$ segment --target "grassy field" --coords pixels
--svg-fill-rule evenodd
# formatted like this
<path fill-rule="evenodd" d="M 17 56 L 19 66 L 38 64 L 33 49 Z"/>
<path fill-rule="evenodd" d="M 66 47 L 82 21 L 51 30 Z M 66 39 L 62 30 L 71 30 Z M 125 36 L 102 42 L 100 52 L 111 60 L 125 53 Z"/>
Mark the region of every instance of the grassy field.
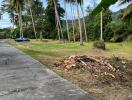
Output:
<path fill-rule="evenodd" d="M 96 50 L 95 51 L 92 47 L 93 42 L 85 43 L 84 46 L 80 46 L 79 43 L 61 43 L 57 41 L 47 40 L 40 41 L 32 40 L 31 42 L 23 43 L 18 43 L 13 40 L 12 40 L 8 42 L 26 53 L 32 56 L 33 57 L 41 58 L 58 59 L 65 56 L 74 55 L 84 55 L 97 56 L 110 57 L 115 56 L 120 57 L 124 57 L 130 59 L 132 59 L 132 44 L 130 43 L 125 42 L 123 43 L 106 43 L 106 47 L 107 49 L 106 51 Z"/>
<path fill-rule="evenodd" d="M 117 57 L 122 57 L 126 59 L 132 60 L 132 44 L 130 43 L 125 42 L 121 43 L 106 43 L 106 48 L 108 49 L 104 51 L 100 50 L 94 50 L 92 46 L 93 42 L 85 43 L 84 46 L 80 46 L 78 42 L 76 43 L 60 43 L 59 41 L 47 40 L 40 41 L 32 40 L 31 42 L 23 43 L 18 43 L 13 40 L 11 40 L 7 42 L 11 43 L 10 44 L 21 50 L 27 54 L 38 60 L 42 63 L 46 65 L 48 65 L 49 68 L 58 74 L 62 77 L 72 82 L 72 83 L 77 85 L 89 93 L 93 96 L 97 97 L 100 100 L 128 100 L 128 96 L 131 95 L 132 97 L 132 88 L 128 87 L 116 86 L 107 86 L 100 84 L 102 85 L 97 84 L 94 80 L 87 71 L 78 69 L 67 71 L 64 70 L 59 68 L 53 67 L 52 66 L 57 60 L 62 58 L 66 56 L 75 55 L 86 55 L 100 57 L 110 58 L 114 56 Z"/>

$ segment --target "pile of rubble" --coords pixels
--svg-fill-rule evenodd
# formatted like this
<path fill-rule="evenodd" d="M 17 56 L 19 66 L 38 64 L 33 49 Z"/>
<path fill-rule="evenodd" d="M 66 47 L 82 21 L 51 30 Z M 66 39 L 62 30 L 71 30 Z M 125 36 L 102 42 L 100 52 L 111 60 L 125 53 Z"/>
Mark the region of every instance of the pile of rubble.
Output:
<path fill-rule="evenodd" d="M 74 69 L 77 68 L 82 68 L 87 69 L 93 74 L 94 72 L 94 75 L 103 75 L 107 76 L 106 75 L 111 77 L 114 78 L 115 78 L 115 71 L 116 71 L 114 67 L 110 65 L 107 61 L 97 59 L 93 57 L 84 55 L 85 56 L 72 56 L 66 57 L 63 59 L 58 61 L 54 64 L 56 67 L 60 67 L 65 69 L 68 70 Z"/>
<path fill-rule="evenodd" d="M 69 56 L 62 59 L 58 61 L 54 64 L 55 67 L 60 68 L 65 71 L 65 70 L 69 72 L 75 69 L 82 69 L 91 73 L 92 77 L 94 76 L 94 78 L 98 80 L 96 81 L 100 84 L 108 84 L 113 85 L 117 84 L 117 83 L 121 85 L 126 86 L 132 87 L 132 61 L 128 61 L 121 59 L 122 60 L 118 60 L 111 58 L 112 59 L 101 58 L 97 58 L 89 56 L 85 56 L 85 55 L 83 56 Z M 123 67 L 125 66 L 127 66 L 128 67 Z M 123 71 L 122 69 L 123 68 Z"/>
<path fill-rule="evenodd" d="M 82 69 L 91 73 L 91 75 L 95 77 L 98 81 L 98 82 L 102 84 L 102 83 L 105 84 L 112 84 L 112 86 L 115 82 L 115 84 L 118 83 L 121 85 L 128 86 L 132 86 L 131 81 L 132 83 L 132 73 L 131 69 L 132 67 L 130 67 L 132 63 L 129 64 L 128 69 L 127 67 L 123 70 L 121 70 L 117 67 L 118 65 L 123 68 L 125 67 L 122 67 L 124 62 L 125 61 L 120 61 L 114 60 L 116 61 L 111 61 L 110 59 L 102 58 L 97 58 L 89 56 L 83 55 L 85 56 L 72 56 L 66 57 L 58 61 L 53 65 L 58 68 L 62 68 L 64 70 L 69 71 L 75 69 Z M 127 65 L 127 63 L 124 64 Z"/>

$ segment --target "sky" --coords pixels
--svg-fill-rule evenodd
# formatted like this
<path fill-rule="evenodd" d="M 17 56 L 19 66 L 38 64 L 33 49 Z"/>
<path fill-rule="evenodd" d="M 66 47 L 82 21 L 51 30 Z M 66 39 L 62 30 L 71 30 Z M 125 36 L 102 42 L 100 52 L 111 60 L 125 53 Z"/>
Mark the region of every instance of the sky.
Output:
<path fill-rule="evenodd" d="M 0 28 L 12 27 L 12 25 L 10 21 L 10 19 L 8 13 L 4 13 L 2 16 L 2 19 L 0 21 Z M 115 12 L 120 10 L 121 9 L 125 8 L 128 4 L 122 5 L 123 6 L 118 6 L 116 3 L 114 6 L 113 4 L 110 8 L 111 11 Z M 84 0 L 84 5 L 83 6 L 85 13 L 86 16 L 86 9 L 88 5 L 92 5 L 94 3 L 92 1 L 94 0 Z M 70 5 L 68 3 L 67 5 L 67 12 L 66 10 L 68 17 L 68 19 L 71 19 L 72 18 L 70 9 Z M 47 5 L 46 0 L 39 0 L 43 2 L 44 7 L 48 6 Z M 62 7 L 64 7 L 64 3 L 63 0 L 59 0 L 62 1 L 60 3 Z M 97 5 L 100 1 L 101 0 L 97 0 Z M 0 0 L 0 4 L 1 6 L 1 2 L 4 0 Z M 82 13 L 80 13 L 81 18 L 82 17 Z M 76 15 L 77 15 L 76 11 L 75 14 Z"/>

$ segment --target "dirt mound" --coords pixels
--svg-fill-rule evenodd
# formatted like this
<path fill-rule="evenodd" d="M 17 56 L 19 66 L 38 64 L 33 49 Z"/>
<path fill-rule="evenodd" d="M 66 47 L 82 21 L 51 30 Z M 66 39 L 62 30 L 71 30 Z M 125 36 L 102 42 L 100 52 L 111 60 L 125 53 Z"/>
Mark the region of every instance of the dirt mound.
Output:
<path fill-rule="evenodd" d="M 96 79 L 97 79 L 99 83 L 108 84 L 114 84 L 119 83 L 120 85 L 131 86 L 132 86 L 131 82 L 132 80 L 132 72 L 127 70 L 121 70 L 115 66 L 113 66 L 113 64 L 111 60 L 105 59 L 99 59 L 98 57 L 98 59 L 94 57 L 83 55 L 85 56 L 73 56 L 65 57 L 65 58 L 58 61 L 54 64 L 55 67 L 59 67 L 64 69 L 68 71 L 68 70 L 77 69 L 82 69 L 86 70 L 91 73 L 92 76 L 96 77 Z M 120 65 L 124 65 L 122 64 L 120 63 Z M 116 62 L 115 59 L 114 61 Z M 122 62 L 124 63 L 123 60 Z M 116 65 L 115 63 L 114 65 Z"/>

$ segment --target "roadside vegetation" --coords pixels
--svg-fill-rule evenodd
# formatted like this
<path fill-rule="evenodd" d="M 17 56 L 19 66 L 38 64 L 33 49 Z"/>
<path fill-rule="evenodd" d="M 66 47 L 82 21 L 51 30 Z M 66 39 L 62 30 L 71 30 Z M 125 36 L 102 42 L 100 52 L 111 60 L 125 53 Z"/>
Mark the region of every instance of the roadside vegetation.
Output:
<path fill-rule="evenodd" d="M 102 0 L 98 5 L 96 0 L 91 0 L 87 1 L 91 4 L 87 5 L 86 12 L 84 9 L 84 0 L 46 0 L 47 5 L 45 7 L 42 1 L 38 0 L 3 0 L 1 12 L 3 13 L 7 12 L 9 13 L 11 22 L 14 27 L 0 30 L 0 36 L 4 38 L 11 38 L 8 42 L 10 44 L 21 50 L 39 61 L 64 78 L 68 80 L 77 85 L 92 95 L 96 97 L 100 100 L 128 100 L 132 99 L 132 41 L 132 5 L 131 0 Z M 129 6 L 116 12 L 112 12 L 109 8 L 111 5 L 117 3 L 118 1 L 119 6 L 124 4 Z M 13 40 L 22 39 L 25 37 L 32 40 L 29 42 L 23 42 L 19 43 Z M 83 56 L 85 66 L 80 64 L 81 60 Z M 68 15 L 71 15 L 71 18 L 68 18 Z M 86 67 L 92 68 L 94 69 L 87 69 Z M 97 76 L 94 72 L 98 72 Z M 105 66 L 106 61 L 108 66 Z M 109 69 L 111 70 L 108 76 Z M 102 78 L 101 74 L 105 75 Z M 80 65 L 75 66 L 76 64 Z"/>
<path fill-rule="evenodd" d="M 72 83 L 77 85 L 89 93 L 93 96 L 97 97 L 100 100 L 119 100 L 129 99 L 131 96 L 131 78 L 132 80 L 131 74 L 128 74 L 127 77 L 128 80 L 126 82 L 128 83 L 124 83 L 124 79 L 122 75 L 121 77 L 123 78 L 118 77 L 116 80 L 111 80 L 111 78 L 105 77 L 100 77 L 96 79 L 93 73 L 91 76 L 91 72 L 90 72 L 84 67 L 76 67 L 69 69 L 65 68 L 63 64 L 65 63 L 60 64 L 63 67 L 56 67 L 55 64 L 61 61 L 67 57 L 81 55 L 85 55 L 93 57 L 98 59 L 102 59 L 108 61 L 112 66 L 118 70 L 121 70 L 121 72 L 117 74 L 129 73 L 127 72 L 132 73 L 132 49 L 132 45 L 130 42 L 114 43 L 106 43 L 106 50 L 96 49 L 93 48 L 93 42 L 85 43 L 85 46 L 80 46 L 77 41 L 77 43 L 60 43 L 59 41 L 51 40 L 46 40 L 40 41 L 32 40 L 31 42 L 25 43 L 20 43 L 13 41 L 15 40 L 10 40 L 9 43 L 27 54 L 31 56 L 35 59 L 48 66 L 49 68 L 62 77 L 72 82 Z"/>

